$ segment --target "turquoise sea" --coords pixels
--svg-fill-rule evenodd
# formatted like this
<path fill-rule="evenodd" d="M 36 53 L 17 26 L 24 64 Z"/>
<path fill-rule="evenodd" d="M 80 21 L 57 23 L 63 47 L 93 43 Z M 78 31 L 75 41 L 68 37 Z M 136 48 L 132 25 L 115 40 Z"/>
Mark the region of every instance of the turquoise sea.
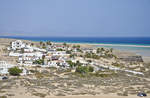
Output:
<path fill-rule="evenodd" d="M 117 44 L 117 45 L 110 46 L 106 45 L 97 45 L 97 47 L 101 47 L 110 48 L 117 49 L 118 50 L 129 51 L 136 53 L 136 54 L 148 57 L 150 57 L 150 47 L 146 47 L 138 46 L 138 44 L 135 48 L 135 46 L 131 46 L 125 45 L 121 46 Z M 144 45 L 143 44 L 143 46 L 144 46 Z"/>
<path fill-rule="evenodd" d="M 12 36 L 14 37 L 10 36 L 0 36 L 0 38 L 11 38 L 20 39 L 36 41 L 46 41 L 59 42 L 76 43 L 81 43 L 98 44 L 104 44 L 102 45 L 96 45 L 99 47 L 114 48 L 114 49 L 125 50 L 134 52 L 143 56 L 149 56 L 150 58 L 150 37 L 26 37 Z M 112 45 L 109 45 L 110 44 Z"/>

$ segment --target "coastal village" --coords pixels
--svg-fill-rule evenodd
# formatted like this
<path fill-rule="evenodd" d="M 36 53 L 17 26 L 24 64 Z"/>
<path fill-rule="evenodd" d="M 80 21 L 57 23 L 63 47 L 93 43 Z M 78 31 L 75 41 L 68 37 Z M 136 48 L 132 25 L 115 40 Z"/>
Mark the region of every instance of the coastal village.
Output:
<path fill-rule="evenodd" d="M 32 41 L 16 40 L 15 39 L 6 44 L 2 42 L 0 52 L 0 84 L 0 98 L 19 98 L 19 93 L 15 93 L 11 90 L 6 88 L 12 88 L 24 90 L 23 94 L 27 91 L 32 90 L 26 93 L 26 97 L 29 96 L 32 98 L 31 95 L 39 97 L 57 96 L 74 95 L 86 95 L 86 93 L 93 95 L 98 95 L 103 92 L 104 93 L 115 93 L 121 96 L 135 95 L 140 92 L 150 93 L 150 86 L 148 83 L 150 82 L 149 75 L 150 72 L 149 65 L 144 63 L 142 56 L 138 55 L 132 55 L 125 52 L 122 56 L 120 52 L 118 55 L 113 48 L 94 47 L 90 45 L 75 44 L 65 43 L 56 43 L 48 41 L 34 42 Z M 13 85 L 20 87 L 21 88 L 14 88 L 16 87 L 11 85 Z M 118 77 L 120 80 L 117 81 Z M 11 93 L 13 94 L 8 94 L 8 92 Z M 37 90 L 40 88 L 41 90 Z"/>

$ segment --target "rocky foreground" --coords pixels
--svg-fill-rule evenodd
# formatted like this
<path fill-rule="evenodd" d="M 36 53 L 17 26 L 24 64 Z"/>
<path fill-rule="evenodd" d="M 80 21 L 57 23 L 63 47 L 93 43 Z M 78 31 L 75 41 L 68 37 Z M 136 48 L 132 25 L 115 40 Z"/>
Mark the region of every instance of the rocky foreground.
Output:
<path fill-rule="evenodd" d="M 55 96 L 55 97 L 60 96 L 90 96 L 88 95 L 93 96 L 109 95 L 113 94 L 117 96 L 133 96 L 132 98 L 136 97 L 138 92 L 144 92 L 148 94 L 149 96 L 150 92 L 150 77 L 148 76 L 139 76 L 131 74 L 116 72 L 118 73 L 107 74 L 99 76 L 93 75 L 83 75 L 73 73 L 66 70 L 59 70 L 52 68 L 48 69 L 38 68 L 42 71 L 41 72 L 40 74 L 37 70 L 33 75 L 27 76 L 9 77 L 9 79 L 7 80 L 0 81 L 0 98 L 19 98 L 20 95 L 21 97 L 22 98 L 27 98 L 25 97 L 36 98 L 40 97 L 43 98 L 47 98 Z"/>

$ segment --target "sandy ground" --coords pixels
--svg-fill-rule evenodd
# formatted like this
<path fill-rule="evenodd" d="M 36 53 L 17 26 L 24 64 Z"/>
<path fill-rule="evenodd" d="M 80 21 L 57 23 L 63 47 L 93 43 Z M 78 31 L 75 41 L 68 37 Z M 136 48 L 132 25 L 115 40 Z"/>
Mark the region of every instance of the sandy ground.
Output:
<path fill-rule="evenodd" d="M 140 98 L 140 97 L 134 95 L 130 95 L 130 96 L 118 96 L 114 94 L 104 95 L 104 94 L 98 96 L 55 96 L 56 97 L 48 96 L 44 98 Z M 32 96 L 32 97 L 31 96 L 21 96 L 21 95 L 20 96 L 11 96 L 10 98 L 39 98 L 40 97 Z M 148 98 L 147 96 L 146 98 Z M 8 97 L 9 98 L 9 97 Z"/>
<path fill-rule="evenodd" d="M 150 57 L 143 57 L 144 62 L 146 63 L 150 63 Z"/>
<path fill-rule="evenodd" d="M 63 97 L 59 97 L 59 98 L 140 98 L 137 96 L 131 96 L 133 95 L 129 96 L 124 96 L 110 95 L 102 95 L 98 96 L 71 96 Z M 49 97 L 50 98 L 58 98 L 58 97 Z"/>

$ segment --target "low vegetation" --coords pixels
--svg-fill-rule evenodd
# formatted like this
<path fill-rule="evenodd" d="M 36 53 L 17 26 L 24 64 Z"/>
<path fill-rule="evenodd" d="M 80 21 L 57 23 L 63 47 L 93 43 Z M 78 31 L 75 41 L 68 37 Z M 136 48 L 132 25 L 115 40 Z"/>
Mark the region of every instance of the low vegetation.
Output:
<path fill-rule="evenodd" d="M 59 48 L 55 50 L 59 51 L 65 51 L 63 49 Z"/>
<path fill-rule="evenodd" d="M 95 71 L 94 70 L 94 68 L 90 66 L 79 66 L 76 68 L 76 72 L 81 74 L 85 74 L 91 72 Z"/>
<path fill-rule="evenodd" d="M 14 67 L 9 69 L 9 74 L 15 76 L 19 76 L 20 74 L 21 72 L 22 74 L 22 70 L 17 67 Z"/>
<path fill-rule="evenodd" d="M 97 52 L 96 50 L 97 53 L 101 53 L 106 50 L 103 48 L 97 48 Z"/>
<path fill-rule="evenodd" d="M 40 64 L 40 65 L 44 64 L 44 60 L 42 59 L 38 59 L 40 60 L 36 60 L 32 63 L 35 64 Z"/>
<path fill-rule="evenodd" d="M 113 66 L 117 67 L 121 67 L 121 64 L 114 62 L 116 63 L 112 63 Z"/>
<path fill-rule="evenodd" d="M 98 54 L 92 53 L 86 53 L 84 57 L 87 58 L 100 59 L 100 56 L 96 55 Z"/>
<path fill-rule="evenodd" d="M 70 65 L 71 69 L 72 68 L 83 65 L 78 61 L 75 63 L 70 60 L 66 62 Z"/>
<path fill-rule="evenodd" d="M 80 45 L 73 45 L 73 48 L 75 48 L 79 49 L 80 47 Z"/>

